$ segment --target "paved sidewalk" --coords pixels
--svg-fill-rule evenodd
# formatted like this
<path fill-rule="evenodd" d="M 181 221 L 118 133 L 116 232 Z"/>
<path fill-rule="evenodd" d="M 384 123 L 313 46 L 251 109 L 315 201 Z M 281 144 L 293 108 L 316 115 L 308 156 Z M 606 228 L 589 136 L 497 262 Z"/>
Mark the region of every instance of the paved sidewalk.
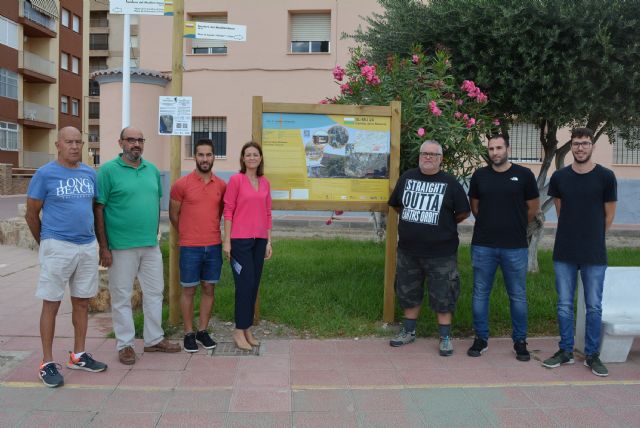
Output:
<path fill-rule="evenodd" d="M 114 339 L 104 339 L 111 326 L 109 314 L 91 316 L 87 350 L 110 366 L 105 373 L 89 373 L 63 369 L 65 386 L 55 389 L 45 388 L 37 377 L 37 367 L 41 358 L 38 324 L 40 304 L 34 293 L 38 273 L 37 254 L 31 251 L 0 245 L 0 427 L 117 426 L 153 427 L 157 426 L 292 427 L 497 427 L 501 426 L 536 427 L 617 427 L 640 426 L 640 345 L 637 341 L 628 361 L 622 364 L 609 364 L 610 377 L 599 378 L 591 374 L 578 357 L 575 365 L 549 370 L 540 366 L 540 360 L 550 356 L 557 349 L 557 338 L 536 338 L 529 340 L 534 358 L 526 364 L 514 359 L 510 339 L 491 339 L 489 352 L 474 360 L 465 355 L 471 339 L 455 340 L 455 356 L 446 359 L 437 355 L 437 340 L 421 339 L 402 348 L 390 348 L 386 339 L 350 340 L 268 340 L 262 344 L 260 356 L 211 356 L 202 351 L 195 354 L 143 354 L 141 342 L 136 345 L 140 360 L 133 366 L 123 366 L 117 360 Z M 64 363 L 73 343 L 69 301 L 60 306 L 53 353 L 59 363 Z"/>

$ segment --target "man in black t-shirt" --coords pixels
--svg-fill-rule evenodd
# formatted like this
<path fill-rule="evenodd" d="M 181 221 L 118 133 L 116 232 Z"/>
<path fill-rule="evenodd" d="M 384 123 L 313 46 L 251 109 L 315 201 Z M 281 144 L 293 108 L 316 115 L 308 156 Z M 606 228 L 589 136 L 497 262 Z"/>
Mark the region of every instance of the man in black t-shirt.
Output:
<path fill-rule="evenodd" d="M 599 358 L 599 352 L 601 336 L 602 298 L 604 279 L 607 263 L 607 256 L 605 242 L 605 234 L 611 225 L 615 214 L 617 195 L 617 183 L 613 171 L 596 164 L 591 159 L 594 143 L 594 132 L 587 128 L 576 128 L 571 133 L 571 149 L 574 159 L 572 164 L 555 172 L 550 179 L 548 194 L 553 197 L 558 217 L 558 223 L 553 254 L 556 288 L 558 294 L 557 313 L 560 334 L 559 351 L 543 362 L 543 367 L 554 368 L 564 364 L 573 364 L 574 332 L 574 298 L 578 270 L 582 279 L 586 309 L 584 363 L 596 376 L 608 376 L 608 371 Z"/>
<path fill-rule="evenodd" d="M 419 167 L 406 172 L 400 177 L 388 202 L 400 215 L 398 230 L 399 235 L 396 276 L 396 292 L 399 303 L 404 311 L 404 321 L 399 335 L 390 341 L 390 345 L 396 347 L 415 341 L 415 330 L 424 295 L 424 282 L 426 277 L 429 291 L 429 305 L 437 314 L 440 338 L 440 356 L 450 356 L 454 352 L 451 340 L 451 323 L 460 288 L 457 266 L 457 251 L 459 242 L 457 230 L 457 224 L 469 216 L 470 209 L 464 190 L 455 177 L 440 170 L 443 151 L 439 143 L 435 141 L 427 141 L 421 145 L 419 157 Z"/>
<path fill-rule="evenodd" d="M 472 300 L 473 322 L 476 336 L 473 344 L 466 353 L 472 357 L 478 357 L 488 349 L 489 328 L 488 323 L 489 301 L 497 267 L 501 268 L 510 302 L 510 310 L 512 322 L 512 336 L 516 358 L 521 361 L 530 361 L 530 355 L 526 347 L 528 309 L 526 295 L 526 278 L 528 258 L 527 224 L 534 219 L 540 208 L 539 194 L 535 177 L 529 169 L 509 162 L 510 151 L 508 138 L 502 135 L 496 135 L 489 138 L 488 149 L 490 165 L 479 169 L 472 176 L 468 195 L 470 199 L 471 209 L 476 219 L 472 241 L 471 252 L 474 279 Z"/>

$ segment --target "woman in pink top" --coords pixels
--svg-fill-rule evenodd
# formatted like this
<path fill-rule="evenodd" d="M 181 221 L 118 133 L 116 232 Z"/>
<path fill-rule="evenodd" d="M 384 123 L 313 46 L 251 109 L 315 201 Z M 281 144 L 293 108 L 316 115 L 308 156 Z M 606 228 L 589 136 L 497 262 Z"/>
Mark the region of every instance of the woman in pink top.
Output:
<path fill-rule="evenodd" d="M 233 335 L 236 346 L 243 350 L 250 350 L 259 343 L 249 329 L 253 323 L 254 311 L 264 260 L 272 256 L 271 231 L 272 226 L 270 184 L 263 175 L 263 160 L 261 146 L 254 142 L 248 142 L 242 148 L 240 158 L 240 173 L 233 175 L 228 183 L 224 198 L 224 227 L 225 235 L 223 245 L 223 253 L 230 260 L 235 282 L 235 320 L 236 328 Z"/>

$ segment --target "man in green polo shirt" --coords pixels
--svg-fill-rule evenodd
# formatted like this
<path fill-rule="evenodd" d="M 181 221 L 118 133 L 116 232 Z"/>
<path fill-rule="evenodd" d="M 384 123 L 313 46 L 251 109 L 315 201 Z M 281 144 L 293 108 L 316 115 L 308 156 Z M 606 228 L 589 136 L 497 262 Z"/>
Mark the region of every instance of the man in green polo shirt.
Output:
<path fill-rule="evenodd" d="M 126 127 L 120 133 L 119 144 L 124 151 L 114 159 L 104 164 L 98 171 L 99 195 L 97 199 L 98 207 L 96 211 L 97 236 L 100 249 L 100 264 L 109 268 L 109 286 L 111 297 L 112 317 L 120 363 L 130 365 L 135 363 L 134 339 L 135 333 L 131 304 L 134 278 L 138 277 L 143 295 L 144 331 L 144 352 L 180 352 L 180 346 L 165 339 L 161 324 L 164 283 L 162 257 L 158 246 L 159 206 L 162 190 L 159 171 L 156 166 L 142 158 L 145 140 L 141 131 L 134 127 Z"/>

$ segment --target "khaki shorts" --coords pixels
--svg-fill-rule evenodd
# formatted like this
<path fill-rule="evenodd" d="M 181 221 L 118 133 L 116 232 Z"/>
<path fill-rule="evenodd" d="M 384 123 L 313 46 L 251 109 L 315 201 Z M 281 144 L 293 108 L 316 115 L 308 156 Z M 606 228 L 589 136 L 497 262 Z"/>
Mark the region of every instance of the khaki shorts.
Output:
<path fill-rule="evenodd" d="M 62 301 L 67 283 L 69 284 L 70 296 L 80 298 L 93 298 L 98 292 L 98 255 L 95 241 L 88 244 L 78 244 L 52 239 L 46 239 L 41 241 L 39 250 L 40 276 L 36 292 L 36 297 L 49 301 Z"/>
<path fill-rule="evenodd" d="M 439 313 L 449 313 L 455 310 L 460 291 L 459 274 L 457 268 L 457 253 L 442 257 L 421 257 L 408 254 L 399 247 L 397 253 L 397 261 L 395 289 L 399 304 L 402 309 L 409 309 L 422 305 L 424 294 L 424 283 L 426 278 L 429 297 L 429 304 L 432 310 Z"/>

